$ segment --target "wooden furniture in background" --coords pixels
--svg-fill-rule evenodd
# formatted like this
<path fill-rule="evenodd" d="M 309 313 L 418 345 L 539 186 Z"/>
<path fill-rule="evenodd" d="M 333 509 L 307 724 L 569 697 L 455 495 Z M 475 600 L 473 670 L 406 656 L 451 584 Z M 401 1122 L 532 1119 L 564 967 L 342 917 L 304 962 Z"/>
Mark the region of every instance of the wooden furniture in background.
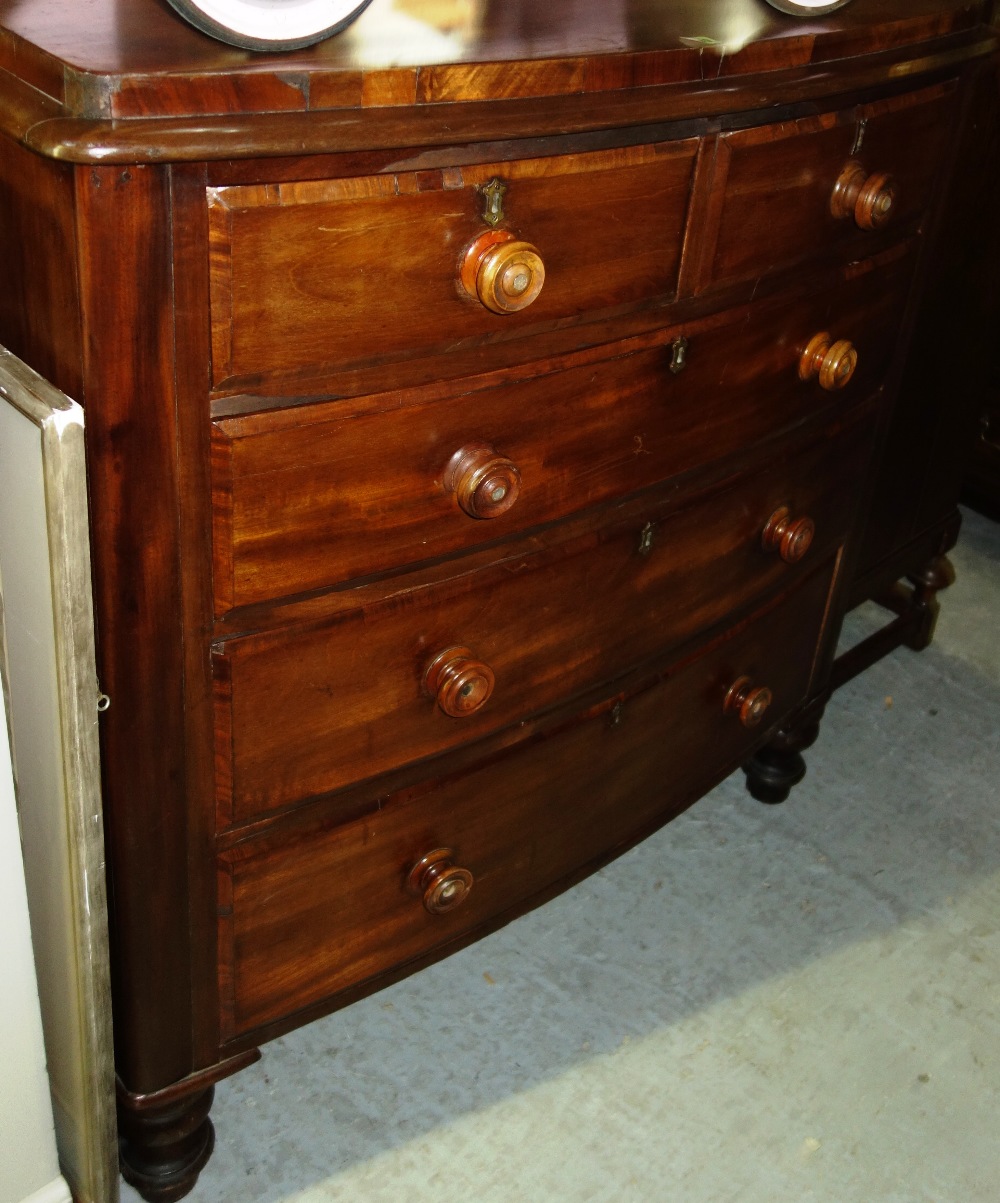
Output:
<path fill-rule="evenodd" d="M 965 138 L 981 66 L 998 44 L 988 5 L 960 0 L 857 0 L 833 16 L 804 24 L 753 0 L 484 1 L 438 27 L 415 6 L 403 41 L 379 0 L 340 38 L 310 51 L 257 59 L 202 38 L 155 0 L 98 0 L 86 6 L 0 5 L 0 231 L 8 281 L 0 300 L 0 339 L 86 407 L 100 681 L 112 704 L 101 719 L 113 927 L 116 1046 L 124 1174 L 150 1199 L 179 1199 L 210 1155 L 212 1084 L 256 1058 L 261 1042 L 417 970 L 552 897 L 678 813 L 742 763 L 758 796 L 784 796 L 833 682 L 841 615 L 879 579 L 915 572 L 954 537 L 952 450 L 937 451 L 924 477 L 941 501 L 925 513 L 894 482 L 911 457 L 899 378 L 935 250 L 954 222 L 947 191 L 974 149 Z"/>
<path fill-rule="evenodd" d="M 960 264 L 967 270 L 963 285 L 967 296 L 966 319 L 974 331 L 974 368 L 969 387 L 976 400 L 975 410 L 979 426 L 964 483 L 966 501 L 996 520 L 1000 520 L 1000 359 L 997 348 L 1000 343 L 1000 61 L 996 61 L 992 72 L 985 73 L 980 85 L 975 108 L 976 155 L 973 161 L 978 165 L 972 184 L 976 201 L 971 236 Z"/>

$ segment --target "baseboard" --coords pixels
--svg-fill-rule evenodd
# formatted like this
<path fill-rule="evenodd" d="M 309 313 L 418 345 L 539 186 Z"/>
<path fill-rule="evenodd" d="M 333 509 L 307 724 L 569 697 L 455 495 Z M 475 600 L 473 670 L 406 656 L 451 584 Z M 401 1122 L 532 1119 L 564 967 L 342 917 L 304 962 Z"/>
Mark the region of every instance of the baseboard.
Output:
<path fill-rule="evenodd" d="M 21 1203 L 73 1203 L 71 1192 L 64 1178 L 59 1176 L 44 1187 L 23 1199 Z"/>

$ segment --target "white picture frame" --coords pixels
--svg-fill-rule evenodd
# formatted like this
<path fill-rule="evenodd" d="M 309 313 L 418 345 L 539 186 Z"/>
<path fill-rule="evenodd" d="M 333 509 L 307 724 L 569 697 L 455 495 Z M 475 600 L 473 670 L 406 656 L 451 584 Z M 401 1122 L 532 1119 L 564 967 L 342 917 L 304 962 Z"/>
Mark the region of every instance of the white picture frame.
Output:
<path fill-rule="evenodd" d="M 766 0 L 772 7 L 788 15 L 807 17 L 815 17 L 825 15 L 843 7 L 851 0 Z"/>
<path fill-rule="evenodd" d="M 372 0 L 241 0 L 168 0 L 173 8 L 192 25 L 216 39 L 242 48 L 260 51 L 291 50 L 314 44 L 339 32 L 352 22 Z"/>
<path fill-rule="evenodd" d="M 59 1164 L 77 1203 L 117 1203 L 119 1187 L 105 862 L 98 737 L 100 697 L 96 670 L 83 409 L 4 348 L 0 349 L 0 651 L 25 880 Z"/>

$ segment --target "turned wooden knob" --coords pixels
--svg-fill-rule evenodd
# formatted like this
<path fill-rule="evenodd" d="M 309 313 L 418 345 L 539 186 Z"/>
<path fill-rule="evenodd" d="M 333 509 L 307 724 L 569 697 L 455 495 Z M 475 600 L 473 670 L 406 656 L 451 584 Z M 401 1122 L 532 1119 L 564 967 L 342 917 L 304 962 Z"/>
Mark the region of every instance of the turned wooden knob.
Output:
<path fill-rule="evenodd" d="M 427 692 L 435 698 L 440 709 L 448 716 L 458 718 L 465 717 L 477 711 L 487 702 L 493 691 L 495 680 L 493 672 L 487 665 L 475 659 L 467 647 L 451 647 L 441 652 L 430 662 L 425 671 L 424 680 Z"/>
<path fill-rule="evenodd" d="M 759 725 L 772 700 L 771 690 L 762 686 L 754 686 L 748 676 L 742 676 L 730 687 L 725 698 L 724 709 L 726 713 L 735 713 L 744 727 L 751 729 Z"/>
<path fill-rule="evenodd" d="M 855 347 L 848 339 L 833 341 L 827 331 L 815 335 L 809 342 L 800 359 L 798 374 L 801 380 L 807 381 L 817 377 L 821 388 L 830 391 L 835 391 L 846 386 L 854 374 L 858 357 Z"/>
<path fill-rule="evenodd" d="M 765 551 L 776 551 L 786 563 L 796 563 L 803 558 L 811 546 L 815 532 L 815 523 L 808 517 L 792 518 L 788 507 L 781 507 L 770 516 L 762 534 L 762 544 Z"/>
<path fill-rule="evenodd" d="M 520 489 L 520 473 L 512 460 L 500 454 L 489 444 L 469 444 L 455 453 L 449 462 L 443 478 L 444 488 L 454 493 L 458 504 L 465 513 L 474 518 L 488 519 L 498 517 L 510 509 L 517 499 Z"/>
<path fill-rule="evenodd" d="M 536 248 L 508 231 L 487 231 L 478 237 L 467 250 L 462 263 L 461 278 L 464 289 L 492 312 L 503 315 L 521 311 L 533 303 L 539 295 L 545 280 L 544 264 Z"/>
<path fill-rule="evenodd" d="M 444 914 L 457 908 L 467 899 L 474 883 L 472 872 L 453 864 L 454 851 L 449 848 L 439 848 L 421 858 L 411 870 L 407 879 L 407 888 L 414 895 L 420 897 L 426 910 L 432 914 Z"/>
<path fill-rule="evenodd" d="M 896 186 L 891 176 L 883 172 L 868 174 L 859 160 L 851 160 L 845 166 L 835 185 L 831 198 L 831 211 L 835 217 L 842 218 L 852 217 L 861 230 L 875 230 L 881 228 L 889 221 L 896 203 Z"/>

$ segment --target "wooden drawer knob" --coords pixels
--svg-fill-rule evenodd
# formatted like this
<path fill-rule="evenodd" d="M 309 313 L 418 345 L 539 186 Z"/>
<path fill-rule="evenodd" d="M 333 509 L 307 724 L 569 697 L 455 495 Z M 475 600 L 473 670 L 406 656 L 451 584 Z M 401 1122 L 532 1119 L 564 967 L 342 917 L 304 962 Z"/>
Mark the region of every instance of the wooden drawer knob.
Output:
<path fill-rule="evenodd" d="M 851 160 L 845 166 L 835 185 L 831 200 L 831 211 L 835 217 L 842 218 L 852 217 L 857 225 L 863 230 L 876 230 L 888 223 L 896 204 L 896 186 L 891 176 L 883 172 L 868 174 L 859 160 Z"/>
<path fill-rule="evenodd" d="M 514 504 L 519 494 L 521 480 L 518 469 L 512 460 L 500 454 L 489 444 L 469 444 L 456 452 L 449 462 L 443 480 L 445 488 L 454 493 L 458 504 L 465 513 L 474 518 L 487 519 L 495 518 L 507 512 Z"/>
<path fill-rule="evenodd" d="M 829 333 L 823 332 L 815 335 L 809 342 L 800 359 L 798 372 L 800 380 L 807 381 L 817 377 L 821 388 L 830 391 L 835 391 L 846 386 L 853 376 L 857 365 L 858 355 L 854 346 L 848 339 L 833 341 Z"/>
<path fill-rule="evenodd" d="M 454 851 L 449 848 L 439 848 L 423 857 L 411 870 L 407 879 L 407 888 L 414 895 L 420 897 L 426 910 L 432 914 L 444 914 L 457 908 L 467 899 L 474 883 L 472 872 L 453 864 Z"/>
<path fill-rule="evenodd" d="M 536 248 L 507 231 L 486 231 L 465 252 L 461 273 L 462 284 L 468 293 L 492 312 L 503 315 L 518 312 L 528 307 L 537 299 L 545 280 L 544 264 Z"/>
<path fill-rule="evenodd" d="M 741 676 L 728 690 L 724 704 L 724 712 L 736 714 L 743 726 L 751 730 L 758 726 L 772 701 L 771 691 L 766 687 L 753 685 L 749 676 Z"/>
<path fill-rule="evenodd" d="M 469 648 L 455 646 L 440 652 L 427 666 L 424 679 L 427 692 L 435 698 L 440 709 L 448 716 L 458 718 L 465 717 L 478 711 L 487 702 L 493 691 L 495 680 L 493 672 L 487 665 L 475 659 Z"/>
<path fill-rule="evenodd" d="M 815 523 L 808 517 L 792 518 L 788 507 L 781 507 L 772 514 L 765 526 L 762 536 L 762 544 L 765 551 L 776 551 L 786 563 L 796 563 L 803 558 L 811 546 L 815 532 Z"/>

